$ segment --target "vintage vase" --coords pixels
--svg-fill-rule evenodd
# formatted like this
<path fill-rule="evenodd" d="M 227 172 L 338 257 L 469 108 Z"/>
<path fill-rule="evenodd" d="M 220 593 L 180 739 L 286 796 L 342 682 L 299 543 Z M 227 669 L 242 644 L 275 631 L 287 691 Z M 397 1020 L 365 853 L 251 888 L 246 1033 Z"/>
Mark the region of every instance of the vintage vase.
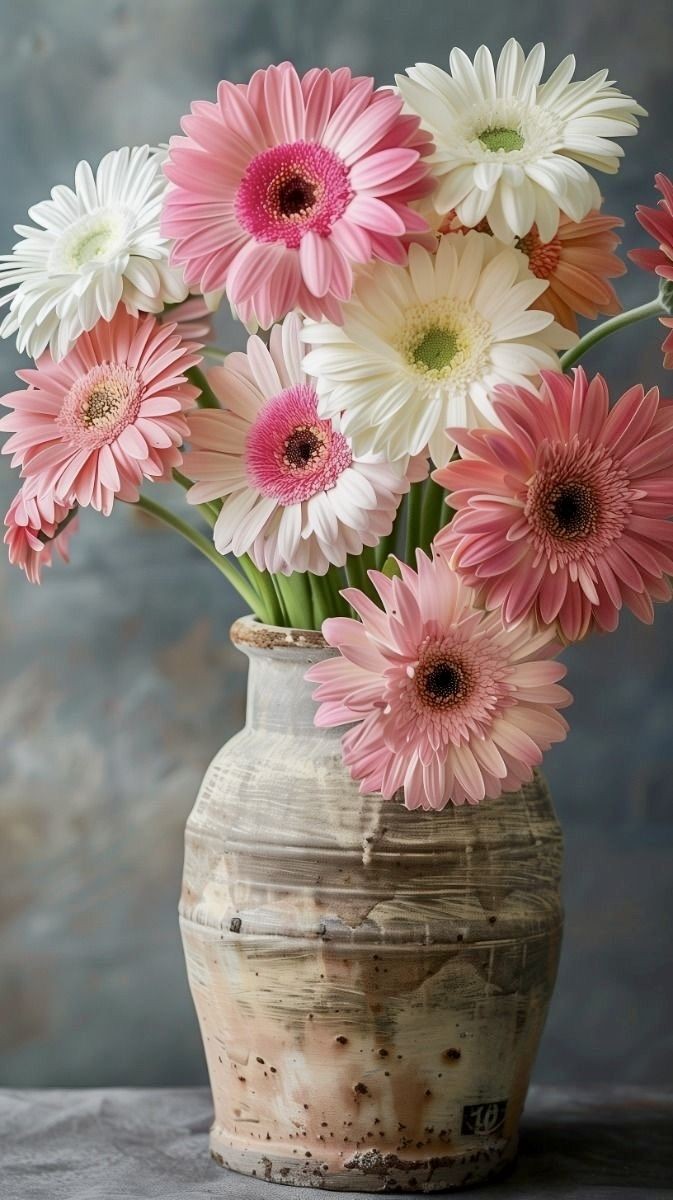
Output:
<path fill-rule="evenodd" d="M 189 978 L 205 1047 L 215 1107 L 211 1152 L 222 1165 L 273 1182 L 367 1192 L 444 1190 L 496 1178 L 516 1154 L 518 1124 L 556 973 L 562 926 L 559 886 L 563 842 L 546 785 L 540 776 L 518 793 L 477 807 L 449 808 L 440 813 L 408 812 L 402 804 L 360 794 L 341 763 L 338 732 L 315 729 L 311 687 L 303 678 L 309 665 L 330 653 L 318 633 L 272 628 L 245 618 L 234 625 L 231 638 L 250 659 L 247 726 L 221 749 L 208 770 L 187 827 L 181 924 Z"/>

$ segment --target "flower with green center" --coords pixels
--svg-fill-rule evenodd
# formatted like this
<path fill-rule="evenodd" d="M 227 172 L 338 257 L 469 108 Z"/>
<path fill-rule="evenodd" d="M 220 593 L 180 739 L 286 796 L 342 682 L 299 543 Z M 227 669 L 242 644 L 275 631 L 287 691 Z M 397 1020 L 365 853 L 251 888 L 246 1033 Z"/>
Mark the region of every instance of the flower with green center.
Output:
<path fill-rule="evenodd" d="M 80 162 L 76 170 L 74 190 L 63 186 L 52 189 L 52 198 L 33 207 L 29 214 L 36 226 L 16 226 L 21 238 L 10 255 L 0 256 L 0 288 L 8 289 L 9 310 L 0 328 L 0 336 L 16 335 L 18 349 L 37 359 L 48 346 L 54 360 L 61 360 L 82 333 L 91 330 L 100 319 L 111 320 L 120 300 L 135 317 L 142 312 L 160 313 L 165 304 L 181 303 L 188 295 L 181 271 L 169 266 L 169 241 L 159 234 L 159 219 L 166 183 L 162 169 L 164 153 L 146 146 L 112 151 L 101 160 L 95 174 L 87 162 Z"/>
<path fill-rule="evenodd" d="M 544 84 L 540 83 L 544 64 L 544 46 L 538 43 L 527 57 L 515 39 L 509 39 L 495 65 L 489 50 L 482 45 L 472 61 L 458 48 L 450 54 L 450 74 L 431 64 L 417 64 L 395 80 L 409 110 L 418 116 L 437 146 L 431 161 L 439 183 L 431 201 L 440 214 L 455 210 L 460 224 L 473 228 L 486 218 L 493 233 L 505 243 L 526 235 L 535 223 L 543 243 L 555 237 L 561 213 L 580 223 L 592 209 L 600 209 L 600 191 L 588 168 L 615 174 L 623 151 L 615 139 L 635 134 L 644 109 L 614 86 L 602 70 L 586 81 L 571 83 L 576 60 L 568 55 Z"/>
<path fill-rule="evenodd" d="M 486 129 L 479 134 L 479 141 L 489 150 L 495 152 L 499 151 L 510 152 L 523 149 L 524 139 L 517 130 L 501 127 Z"/>
<path fill-rule="evenodd" d="M 306 320 L 302 337 L 311 348 L 303 363 L 315 380 L 320 417 L 338 419 L 341 431 L 351 439 L 356 452 L 383 454 L 392 461 L 423 452 L 428 446 L 436 466 L 448 462 L 455 444 L 446 429 L 499 424 L 490 398 L 496 385 L 536 378 L 541 368 L 560 369 L 556 351 L 574 343 L 575 337 L 557 325 L 551 314 L 533 308 L 548 284 L 532 276 L 524 254 L 486 234 L 472 231 L 467 234 L 444 234 L 435 256 L 419 246 L 410 247 L 408 267 L 379 264 L 362 277 L 344 311 L 344 326 Z"/>

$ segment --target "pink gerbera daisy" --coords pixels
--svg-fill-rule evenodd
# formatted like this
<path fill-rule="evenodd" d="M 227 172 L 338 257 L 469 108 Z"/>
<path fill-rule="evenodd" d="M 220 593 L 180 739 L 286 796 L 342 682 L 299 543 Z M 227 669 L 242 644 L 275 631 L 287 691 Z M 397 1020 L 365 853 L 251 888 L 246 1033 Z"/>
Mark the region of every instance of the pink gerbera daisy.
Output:
<path fill-rule="evenodd" d="M 172 138 L 165 173 L 174 185 L 166 197 L 162 225 L 163 234 L 174 239 L 173 262 L 184 267 L 186 282 L 205 291 L 224 288 L 242 320 L 267 327 L 296 306 L 318 320 L 323 314 L 338 323 L 341 302 L 351 297 L 353 264 L 379 258 L 398 263 L 405 260 L 405 238 L 428 233 L 428 225 L 408 204 L 430 192 L 434 186 L 425 157 L 433 147 L 416 117 L 401 115 L 402 99 L 389 90 L 374 92 L 372 78 L 352 76 L 349 70 L 311 69 L 300 79 L 292 63 L 257 71 L 246 86 L 220 82 L 216 103 L 196 102 L 181 124 L 186 136 Z"/>
<path fill-rule="evenodd" d="M 69 562 L 69 542 L 78 525 L 77 519 L 70 516 L 74 511 L 73 506 L 61 504 L 48 497 L 38 501 L 35 497 L 27 498 L 23 487 L 14 498 L 5 519 L 6 532 L 3 540 L 8 548 L 9 561 L 24 571 L 30 582 L 40 584 L 41 569 L 52 565 L 53 549 L 57 550 L 63 561 Z"/>
<path fill-rule="evenodd" d="M 613 631 L 624 603 L 644 622 L 653 620 L 652 599 L 669 600 L 672 591 L 667 576 L 673 573 L 673 432 L 673 404 L 660 401 L 657 389 L 630 388 L 609 411 L 608 387 L 599 375 L 590 382 L 580 368 L 571 377 L 544 371 L 540 396 L 523 388 L 502 388 L 493 401 L 504 432 L 455 430 L 462 457 L 434 475 L 451 493 L 449 503 L 458 512 L 436 541 L 488 609 L 501 608 L 506 624 L 515 625 L 532 613 L 542 625 L 557 624 L 568 642 L 584 637 L 593 626 Z"/>
<path fill-rule="evenodd" d="M 246 353 L 231 353 L 223 365 L 212 370 L 208 379 L 227 411 L 201 410 L 189 416 L 191 450 L 185 456 L 185 471 L 195 482 L 187 497 L 192 504 L 224 499 L 214 530 L 214 542 L 220 554 L 249 555 L 260 570 L 288 574 L 298 570 L 323 575 L 331 564 L 343 566 L 348 555 L 356 555 L 391 532 L 397 508 L 411 481 L 428 474 L 425 456 L 392 465 L 380 456 L 355 456 L 351 444 L 331 420 L 318 417 L 316 392 L 300 367 L 304 347 L 300 340 L 301 320 L 294 312 L 272 330 L 268 349 L 257 335 L 250 337 Z"/>
<path fill-rule="evenodd" d="M 361 619 L 336 618 L 325 621 L 322 634 L 341 654 L 312 666 L 306 677 L 319 685 L 313 697 L 321 703 L 315 719 L 319 727 L 355 724 L 342 740 L 343 759 L 364 794 L 379 792 L 388 799 L 403 788 L 406 807 L 441 810 L 448 804 L 476 803 L 516 789 L 527 780 L 549 746 L 564 739 L 568 725 L 556 710 L 572 701 L 568 692 L 557 683 L 565 674 L 565 666 L 551 660 L 558 649 L 550 630 L 536 632 L 525 625 L 514 631 L 505 630 L 499 616 L 474 608 L 471 594 L 440 553 L 431 561 L 419 550 L 417 557 L 418 572 L 400 562 L 401 577 L 390 579 L 378 572 L 369 573 L 383 603 L 383 610 L 355 588 L 343 593 Z"/>
<path fill-rule="evenodd" d="M 174 324 L 160 324 L 152 317 L 134 318 L 120 306 L 111 322 L 99 321 L 92 331 L 81 335 L 70 352 L 57 364 L 47 352 L 39 359 L 36 368 L 16 372 L 29 388 L 4 395 L 0 402 L 13 411 L 0 420 L 0 429 L 12 432 L 2 451 L 13 454 L 12 466 L 20 465 L 26 481 L 26 494 L 42 498 L 51 494 L 60 503 L 88 504 L 108 515 L 115 497 L 135 502 L 142 479 L 164 480 L 183 459 L 179 448 L 188 431 L 184 415 L 200 392 L 186 380 L 186 371 L 200 361 L 196 345 L 182 341 Z"/>

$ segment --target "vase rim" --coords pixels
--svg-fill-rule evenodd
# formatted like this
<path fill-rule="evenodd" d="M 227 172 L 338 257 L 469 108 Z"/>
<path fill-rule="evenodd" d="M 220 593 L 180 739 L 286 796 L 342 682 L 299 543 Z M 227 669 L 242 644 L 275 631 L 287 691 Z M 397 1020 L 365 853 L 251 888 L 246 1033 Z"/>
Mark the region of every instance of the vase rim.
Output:
<path fill-rule="evenodd" d="M 265 624 L 252 615 L 247 615 L 236 620 L 231 626 L 230 637 L 234 646 L 249 651 L 264 652 L 282 650 L 303 650 L 324 651 L 329 649 L 320 630 L 309 630 Z"/>

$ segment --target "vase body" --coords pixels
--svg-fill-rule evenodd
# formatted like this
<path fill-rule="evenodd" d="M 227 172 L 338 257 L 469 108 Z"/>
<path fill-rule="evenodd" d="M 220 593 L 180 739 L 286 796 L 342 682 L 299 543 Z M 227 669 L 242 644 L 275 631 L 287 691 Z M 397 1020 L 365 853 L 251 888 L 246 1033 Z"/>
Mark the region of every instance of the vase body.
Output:
<path fill-rule="evenodd" d="M 434 1191 L 467 1186 L 501 1174 L 516 1154 L 518 1124 L 556 973 L 562 924 L 559 890 L 562 838 L 545 783 L 539 776 L 519 793 L 475 806 L 424 814 L 377 796 L 362 797 L 341 763 L 338 731 L 315 729 L 310 685 L 303 680 L 309 665 L 329 653 L 318 634 L 269 629 L 246 619 L 234 625 L 233 639 L 250 657 L 247 726 L 215 756 L 187 825 L 181 925 L 190 985 L 205 1046 L 215 1108 L 210 1150 L 222 1165 L 271 1181 L 353 1191 Z"/>

